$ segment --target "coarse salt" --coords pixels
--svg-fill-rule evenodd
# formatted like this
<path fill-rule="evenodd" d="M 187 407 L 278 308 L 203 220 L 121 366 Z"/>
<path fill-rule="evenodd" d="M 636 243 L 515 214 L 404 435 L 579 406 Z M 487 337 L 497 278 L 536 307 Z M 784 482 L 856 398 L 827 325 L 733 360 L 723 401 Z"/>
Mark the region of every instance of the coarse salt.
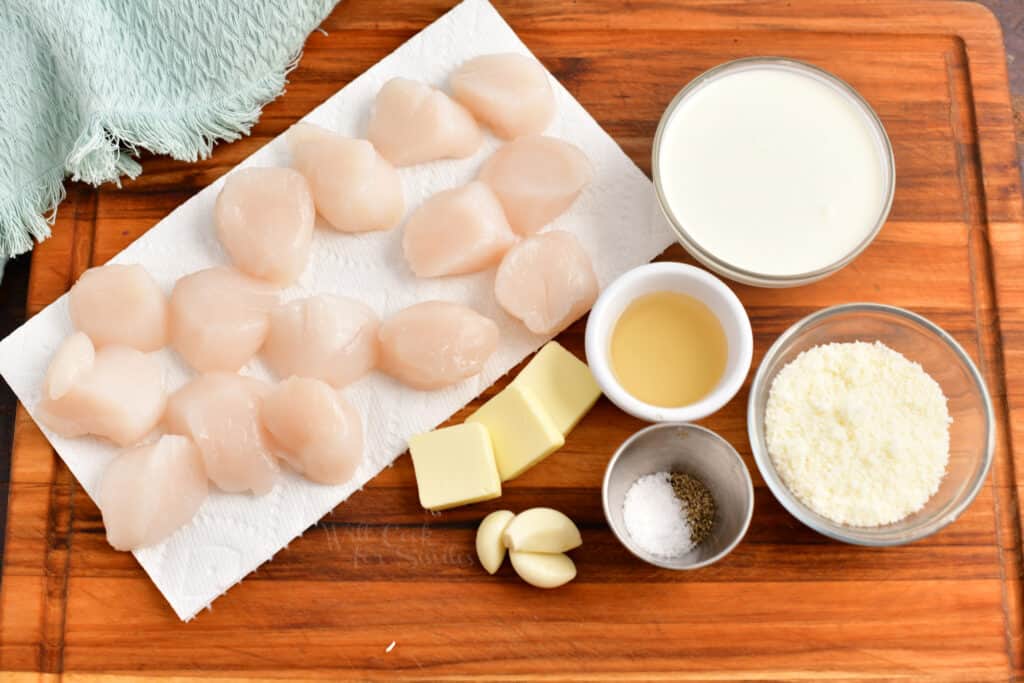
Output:
<path fill-rule="evenodd" d="M 798 499 L 822 516 L 841 524 L 870 527 L 896 522 L 921 509 L 939 487 L 949 458 L 949 426 L 952 422 L 941 386 L 918 364 L 878 342 L 827 343 L 802 352 L 777 374 L 770 388 L 765 417 L 765 433 L 769 454 L 783 482 Z"/>
<path fill-rule="evenodd" d="M 630 487 L 625 496 L 623 506 L 623 520 L 629 535 L 642 550 L 653 555 L 665 558 L 679 557 L 693 548 L 687 510 L 684 502 L 677 497 L 671 485 L 671 475 L 667 472 L 659 472 L 640 477 Z"/>

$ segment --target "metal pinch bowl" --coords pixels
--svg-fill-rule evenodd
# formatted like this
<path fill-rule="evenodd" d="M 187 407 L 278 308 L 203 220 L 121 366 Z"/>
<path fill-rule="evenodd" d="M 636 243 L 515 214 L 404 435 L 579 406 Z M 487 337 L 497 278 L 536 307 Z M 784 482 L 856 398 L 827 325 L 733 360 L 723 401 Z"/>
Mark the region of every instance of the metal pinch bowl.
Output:
<path fill-rule="evenodd" d="M 641 430 L 630 437 L 619 447 L 607 466 L 602 487 L 604 513 L 609 525 L 619 541 L 635 556 L 655 566 L 676 570 L 690 570 L 707 566 L 723 558 L 736 547 L 748 529 L 753 514 L 753 484 L 747 468 L 737 451 L 721 436 L 705 428 L 690 423 L 659 423 Z M 622 510 L 626 492 L 639 477 L 662 471 L 687 473 L 703 482 L 714 498 L 716 509 L 712 531 L 703 542 L 684 555 L 668 558 L 650 554 L 636 545 L 625 527 Z"/>

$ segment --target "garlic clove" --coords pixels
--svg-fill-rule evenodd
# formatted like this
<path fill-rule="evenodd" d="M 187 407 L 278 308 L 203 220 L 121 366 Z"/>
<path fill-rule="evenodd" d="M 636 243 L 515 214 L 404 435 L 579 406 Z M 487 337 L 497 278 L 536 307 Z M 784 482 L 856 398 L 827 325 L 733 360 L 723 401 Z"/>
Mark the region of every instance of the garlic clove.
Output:
<path fill-rule="evenodd" d="M 503 540 L 503 534 L 506 528 L 515 516 L 510 510 L 499 510 L 488 514 L 481 522 L 476 533 L 476 551 L 481 564 L 488 573 L 493 575 L 500 567 L 505 558 L 506 550 Z"/>
<path fill-rule="evenodd" d="M 535 553 L 561 553 L 583 545 L 580 532 L 572 520 L 562 513 L 551 508 L 539 507 L 529 509 L 519 514 L 508 525 L 503 535 L 504 543 L 510 550 Z"/>
<path fill-rule="evenodd" d="M 551 554 L 513 551 L 508 552 L 513 567 L 519 576 L 528 583 L 536 587 L 549 589 L 559 587 L 573 580 L 576 575 L 576 568 L 572 560 L 564 554 Z"/>

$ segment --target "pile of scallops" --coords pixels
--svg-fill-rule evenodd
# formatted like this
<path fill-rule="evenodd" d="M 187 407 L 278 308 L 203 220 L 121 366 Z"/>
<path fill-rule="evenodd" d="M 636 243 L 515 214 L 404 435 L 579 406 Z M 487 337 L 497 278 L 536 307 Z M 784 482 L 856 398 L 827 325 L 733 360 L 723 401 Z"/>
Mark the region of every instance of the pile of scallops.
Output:
<path fill-rule="evenodd" d="M 376 369 L 417 390 L 434 391 L 476 375 L 499 345 L 496 323 L 466 306 L 446 301 L 423 301 L 383 319 L 358 299 L 327 293 L 281 303 L 279 291 L 299 278 L 309 260 L 316 213 L 340 233 L 390 230 L 404 221 L 405 203 L 397 167 L 474 155 L 484 141 L 481 124 L 506 141 L 483 165 L 476 181 L 432 195 L 405 220 L 402 244 L 408 267 L 419 278 L 454 276 L 496 267 L 494 295 L 501 307 L 537 335 L 553 335 L 588 311 L 599 289 L 589 257 L 572 233 L 541 230 L 571 205 L 593 175 L 589 161 L 575 145 L 541 134 L 556 113 L 549 76 L 535 60 L 516 54 L 493 54 L 466 61 L 450 77 L 451 96 L 426 84 L 397 77 L 385 84 L 377 96 L 365 140 L 348 138 L 309 124 L 298 124 L 287 132 L 293 168 L 248 168 L 229 175 L 216 201 L 214 221 L 218 238 L 233 263 L 191 273 L 176 281 L 169 299 L 141 265 L 108 265 L 87 270 L 69 292 L 71 318 L 76 331 L 64 341 L 49 364 L 35 416 L 61 437 L 99 436 L 125 449 L 105 470 L 97 495 L 110 545 L 122 551 L 156 545 L 193 518 L 208 494 L 210 481 L 223 492 L 262 496 L 274 487 L 283 464 L 316 484 L 335 485 L 350 481 L 363 459 L 363 419 L 339 391 Z M 168 397 L 162 364 L 154 352 L 169 345 L 197 374 Z M 276 385 L 238 373 L 257 353 L 280 380 Z"/>

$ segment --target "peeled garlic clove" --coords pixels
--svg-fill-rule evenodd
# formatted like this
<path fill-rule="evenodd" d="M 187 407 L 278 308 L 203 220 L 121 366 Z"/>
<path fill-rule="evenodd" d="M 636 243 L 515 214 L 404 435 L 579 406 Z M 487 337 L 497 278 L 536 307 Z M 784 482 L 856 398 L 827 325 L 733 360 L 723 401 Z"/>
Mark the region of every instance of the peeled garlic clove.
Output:
<path fill-rule="evenodd" d="M 576 568 L 572 560 L 564 554 L 550 554 L 516 551 L 509 551 L 510 560 L 515 571 L 524 581 L 538 588 L 555 588 L 563 585 L 574 579 L 576 575 Z"/>
<path fill-rule="evenodd" d="M 540 507 L 526 510 L 515 517 L 507 526 L 503 535 L 503 542 L 510 550 L 537 553 L 562 553 L 580 546 L 582 542 L 579 530 L 570 518 L 558 511 L 550 508 Z"/>
<path fill-rule="evenodd" d="M 476 536 L 476 551 L 481 564 L 488 573 L 493 575 L 500 567 L 505 558 L 506 548 L 502 536 L 508 524 L 516 516 L 509 510 L 499 510 L 491 513 L 484 518 L 479 525 Z"/>

